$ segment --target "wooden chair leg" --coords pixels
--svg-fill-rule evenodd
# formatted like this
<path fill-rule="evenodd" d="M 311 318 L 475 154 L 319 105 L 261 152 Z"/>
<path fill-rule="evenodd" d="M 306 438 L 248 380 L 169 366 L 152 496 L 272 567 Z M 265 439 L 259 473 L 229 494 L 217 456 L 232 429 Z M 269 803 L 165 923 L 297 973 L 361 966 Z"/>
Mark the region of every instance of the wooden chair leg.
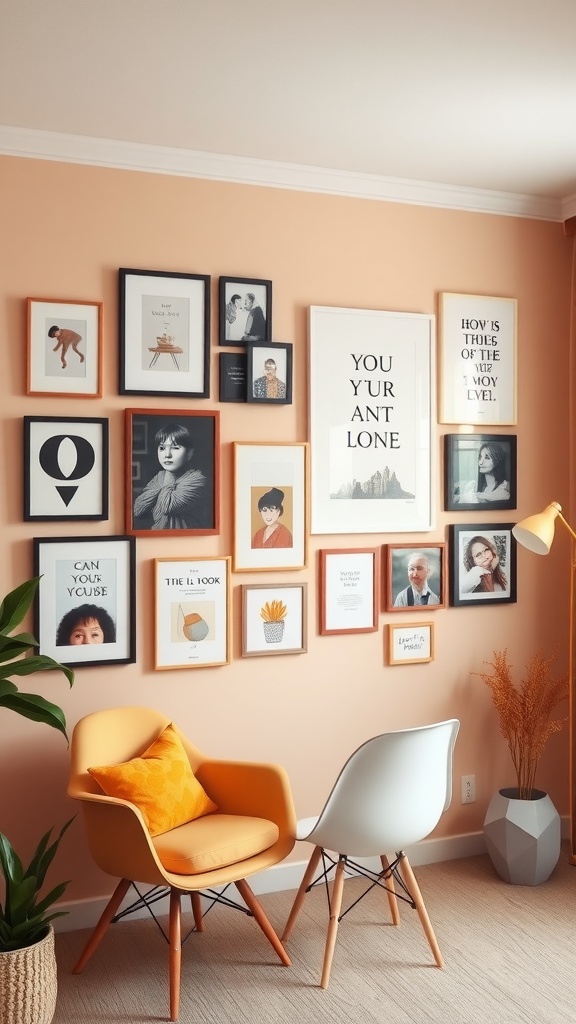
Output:
<path fill-rule="evenodd" d="M 79 975 L 104 936 L 123 899 L 131 884 L 130 879 L 122 879 L 118 884 L 115 890 L 92 933 L 92 934 L 72 972 Z"/>
<path fill-rule="evenodd" d="M 328 987 L 333 956 L 336 941 L 343 891 L 345 859 L 341 856 L 338 861 L 332 891 L 331 908 L 324 959 L 321 981 L 321 988 L 325 989 Z"/>
<path fill-rule="evenodd" d="M 394 878 L 391 872 L 389 876 L 384 883 L 387 888 L 387 894 L 392 920 L 393 925 L 400 925 L 400 918 L 397 898 L 395 892 Z M 381 855 L 380 859 L 384 872 L 389 871 L 390 867 L 388 859 L 386 855 Z"/>
<path fill-rule="evenodd" d="M 442 968 L 444 965 L 443 960 L 431 923 L 417 882 L 407 856 L 403 853 L 399 862 L 399 867 L 408 890 L 415 904 L 421 924 L 434 957 L 437 967 Z"/>
<path fill-rule="evenodd" d="M 181 966 L 181 894 L 179 890 L 171 888 L 169 906 L 169 983 L 170 993 L 170 1021 L 177 1021 L 179 1013 Z"/>
<path fill-rule="evenodd" d="M 313 880 L 322 851 L 321 847 L 315 847 L 312 853 L 299 888 L 295 898 L 286 924 L 281 938 L 282 942 L 288 941 L 298 915 L 302 906 L 307 893 L 306 890 Z"/>
<path fill-rule="evenodd" d="M 199 892 L 192 892 L 190 895 L 192 908 L 196 930 L 198 932 L 204 932 L 204 922 L 202 908 L 201 896 Z"/>
<path fill-rule="evenodd" d="M 266 936 L 278 955 L 282 963 L 286 966 L 291 966 L 291 961 L 274 929 L 267 917 L 261 905 L 252 891 L 245 879 L 240 879 L 235 882 L 237 888 L 256 921 Z"/>

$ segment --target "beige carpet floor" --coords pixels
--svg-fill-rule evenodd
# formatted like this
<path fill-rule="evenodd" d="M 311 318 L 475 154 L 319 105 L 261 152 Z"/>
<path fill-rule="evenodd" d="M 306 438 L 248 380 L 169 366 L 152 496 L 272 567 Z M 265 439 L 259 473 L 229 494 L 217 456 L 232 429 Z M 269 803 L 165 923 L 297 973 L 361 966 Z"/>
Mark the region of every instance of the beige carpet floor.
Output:
<path fill-rule="evenodd" d="M 435 967 L 415 911 L 401 903 L 401 927 L 391 926 L 385 894 L 376 889 L 341 922 L 328 991 L 319 987 L 327 919 L 325 895 L 320 888 L 309 894 L 288 946 L 293 966 L 282 967 L 255 922 L 237 911 L 216 907 L 207 914 L 205 933 L 193 933 L 183 947 L 180 1024 L 325 1024 L 336 1021 L 352 1024 L 555 1024 L 576 1021 L 576 867 L 569 866 L 565 850 L 550 880 L 538 887 L 510 886 L 500 880 L 486 855 L 417 868 L 416 873 L 446 964 L 442 971 Z M 70 974 L 89 932 L 59 933 L 56 938 L 60 990 L 54 1024 L 147 1024 L 168 1019 L 168 947 L 153 920 L 121 921 L 112 927 L 80 976 Z M 293 891 L 261 896 L 261 903 L 280 934 L 294 895 Z M 356 878 L 345 882 L 344 907 L 357 895 L 364 884 Z"/>

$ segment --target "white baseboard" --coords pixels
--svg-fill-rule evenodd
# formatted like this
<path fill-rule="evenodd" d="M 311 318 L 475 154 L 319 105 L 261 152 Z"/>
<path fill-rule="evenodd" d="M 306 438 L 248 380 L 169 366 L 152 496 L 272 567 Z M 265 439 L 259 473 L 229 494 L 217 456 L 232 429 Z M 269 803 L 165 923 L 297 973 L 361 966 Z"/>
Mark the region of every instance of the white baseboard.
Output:
<path fill-rule="evenodd" d="M 408 849 L 411 864 L 415 867 L 433 863 L 482 854 L 487 852 L 483 833 L 479 832 L 435 839 L 427 839 Z M 257 895 L 281 891 L 296 889 L 300 883 L 307 863 L 307 859 L 296 861 L 285 861 L 265 871 L 250 877 L 250 885 Z M 72 901 L 59 904 L 57 909 L 66 911 L 66 916 L 58 919 L 54 922 L 55 931 L 71 931 L 93 928 L 97 922 L 107 903 L 107 898 L 94 898 L 86 900 Z M 163 915 L 168 913 L 168 898 L 155 904 L 155 913 Z M 378 859 L 368 859 L 364 861 L 360 861 L 377 871 L 380 865 Z M 131 889 L 123 905 L 128 905 L 134 901 L 134 894 Z M 147 915 L 147 910 L 136 911 L 134 917 Z"/>

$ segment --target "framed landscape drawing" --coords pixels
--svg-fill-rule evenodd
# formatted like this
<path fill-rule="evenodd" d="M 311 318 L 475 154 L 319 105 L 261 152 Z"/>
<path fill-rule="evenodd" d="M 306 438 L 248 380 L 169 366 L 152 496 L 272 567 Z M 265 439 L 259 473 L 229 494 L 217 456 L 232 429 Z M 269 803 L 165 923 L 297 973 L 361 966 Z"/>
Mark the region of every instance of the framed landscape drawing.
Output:
<path fill-rule="evenodd" d="M 161 558 L 155 560 L 155 669 L 210 667 L 228 664 L 230 657 L 230 635 L 231 625 L 229 601 L 230 556 L 218 557 L 184 558 L 179 559 Z"/>
<path fill-rule="evenodd" d="M 101 398 L 102 330 L 102 302 L 27 298 L 28 345 L 27 350 L 27 394 L 93 398 Z"/>
<path fill-rule="evenodd" d="M 234 571 L 301 569 L 306 567 L 307 513 L 307 461 L 308 445 L 304 443 L 292 444 L 288 443 L 258 444 L 234 442 Z"/>
<path fill-rule="evenodd" d="M 440 331 L 439 422 L 478 425 L 514 425 L 517 421 L 517 299 L 453 293 L 440 293 Z"/>
<path fill-rule="evenodd" d="M 372 533 L 425 531 L 433 528 L 435 464 L 432 426 L 435 422 L 434 375 L 435 321 L 433 315 L 315 306 L 310 307 L 310 365 L 311 533 Z"/>
<path fill-rule="evenodd" d="M 24 504 L 23 517 L 25 521 L 44 520 L 104 520 L 108 518 L 108 418 L 55 417 L 24 417 Z"/>
<path fill-rule="evenodd" d="M 120 268 L 119 275 L 120 394 L 153 395 L 169 395 L 173 397 L 210 398 L 209 332 L 210 328 L 210 277 L 206 275 Z"/>
<path fill-rule="evenodd" d="M 34 574 L 41 577 L 36 595 L 34 632 L 39 642 L 39 652 L 73 667 L 135 662 L 135 538 L 119 536 L 83 536 L 70 539 L 51 537 L 34 539 Z"/>

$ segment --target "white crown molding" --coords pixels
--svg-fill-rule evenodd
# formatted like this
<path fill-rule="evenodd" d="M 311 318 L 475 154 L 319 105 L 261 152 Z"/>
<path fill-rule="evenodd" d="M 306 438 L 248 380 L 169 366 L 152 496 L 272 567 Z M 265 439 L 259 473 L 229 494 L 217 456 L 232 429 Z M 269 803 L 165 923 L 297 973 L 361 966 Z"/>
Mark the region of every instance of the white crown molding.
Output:
<path fill-rule="evenodd" d="M 576 193 L 563 198 L 562 203 L 562 220 L 565 221 L 576 215 Z"/>
<path fill-rule="evenodd" d="M 563 201 L 543 197 L 384 177 L 318 167 L 133 143 L 0 125 L 0 155 L 94 165 L 117 169 L 183 176 L 236 183 L 307 191 L 374 200 L 561 222 L 574 214 L 565 212 Z M 576 195 L 564 200 L 576 214 Z"/>

